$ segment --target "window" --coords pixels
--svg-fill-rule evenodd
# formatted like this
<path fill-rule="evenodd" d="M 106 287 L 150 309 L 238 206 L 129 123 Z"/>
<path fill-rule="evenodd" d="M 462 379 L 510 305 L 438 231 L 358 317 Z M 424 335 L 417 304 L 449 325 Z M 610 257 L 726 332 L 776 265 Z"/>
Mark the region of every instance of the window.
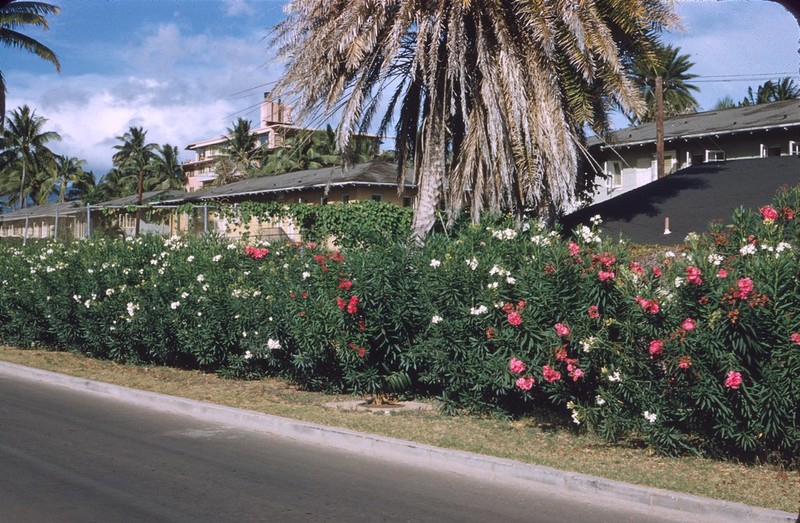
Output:
<path fill-rule="evenodd" d="M 328 204 L 328 198 L 326 197 L 322 197 L 320 200 L 320 204 L 323 205 Z"/>
<path fill-rule="evenodd" d="M 782 150 L 783 149 L 779 146 L 769 146 L 767 150 L 767 155 L 768 157 L 772 157 L 781 156 Z"/>
<path fill-rule="evenodd" d="M 402 203 L 403 207 L 411 207 L 412 203 L 412 199 L 409 197 L 403 197 Z"/>
<path fill-rule="evenodd" d="M 371 198 L 373 199 L 371 200 L 378 202 L 382 201 L 382 195 L 380 194 L 373 194 Z"/>
<path fill-rule="evenodd" d="M 605 173 L 608 177 L 608 182 L 609 188 L 621 187 L 623 183 L 622 172 L 622 166 L 621 162 L 617 161 L 607 161 L 605 165 Z"/>
<path fill-rule="evenodd" d="M 722 162 L 726 160 L 725 152 L 721 150 L 705 150 L 705 162 Z"/>
<path fill-rule="evenodd" d="M 342 203 L 348 203 L 350 202 L 350 198 L 349 194 L 344 194 L 341 199 Z"/>
<path fill-rule="evenodd" d="M 789 141 L 789 154 L 792 155 L 800 155 L 800 142 L 794 141 Z"/>

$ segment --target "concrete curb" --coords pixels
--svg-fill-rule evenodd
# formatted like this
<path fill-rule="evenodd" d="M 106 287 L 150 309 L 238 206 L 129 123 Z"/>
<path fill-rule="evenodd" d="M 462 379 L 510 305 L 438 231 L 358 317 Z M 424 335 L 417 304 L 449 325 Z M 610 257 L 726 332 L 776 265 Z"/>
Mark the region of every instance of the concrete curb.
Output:
<path fill-rule="evenodd" d="M 732 523 L 736 522 L 795 523 L 797 516 L 790 513 L 631 484 L 498 458 L 445 449 L 408 441 L 298 421 L 271 415 L 172 396 L 113 385 L 93 380 L 68 376 L 52 372 L 4 362 L 0 362 L 0 374 L 56 385 L 79 391 L 85 391 L 166 413 L 185 415 L 209 421 L 272 434 L 299 441 L 394 461 L 467 475 L 477 475 L 490 480 L 547 486 L 568 493 L 601 496 L 605 499 L 634 504 L 645 511 L 662 513 L 666 511 L 686 521 Z"/>

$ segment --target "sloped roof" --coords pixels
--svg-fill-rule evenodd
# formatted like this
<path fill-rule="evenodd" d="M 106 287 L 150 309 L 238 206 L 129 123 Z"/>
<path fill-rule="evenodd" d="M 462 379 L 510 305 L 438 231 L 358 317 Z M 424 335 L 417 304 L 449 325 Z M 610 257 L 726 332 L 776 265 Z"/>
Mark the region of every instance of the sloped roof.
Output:
<path fill-rule="evenodd" d="M 664 124 L 665 141 L 731 134 L 768 129 L 800 126 L 800 100 L 790 100 L 779 102 L 712 111 L 702 112 L 665 119 Z M 593 136 L 589 141 L 590 146 L 609 146 L 613 147 L 635 145 L 656 142 L 656 122 L 648 123 L 629 127 L 612 132 L 605 143 Z"/>
<path fill-rule="evenodd" d="M 195 200 L 208 200 L 247 196 L 260 194 L 277 193 L 326 187 L 363 185 L 368 186 L 397 186 L 397 165 L 386 162 L 372 162 L 353 165 L 345 168 L 339 166 L 252 178 L 220 186 L 200 190 L 183 197 L 180 201 Z M 413 170 L 407 174 L 406 188 L 414 188 Z M 178 200 L 168 200 L 168 204 Z"/>
<path fill-rule="evenodd" d="M 52 217 L 58 215 L 74 214 L 85 210 L 84 204 L 80 201 L 68 201 L 70 202 L 43 204 L 45 205 L 35 205 L 18 210 L 7 212 L 0 214 L 0 221 L 4 221 L 19 220 L 27 218 L 33 218 Z"/>
<path fill-rule="evenodd" d="M 794 186 L 800 183 L 800 157 L 794 156 L 775 157 L 703 164 L 692 166 L 611 199 L 585 208 L 564 217 L 560 221 L 567 232 L 582 224 L 588 224 L 591 216 L 600 215 L 603 220 L 601 228 L 610 238 L 624 237 L 635 243 L 673 245 L 682 243 L 689 232 L 705 232 L 709 223 L 713 221 L 728 223 L 734 210 L 739 207 L 757 209 L 771 202 L 777 190 L 784 185 Z M 671 234 L 664 235 L 665 220 L 668 216 Z"/>
<path fill-rule="evenodd" d="M 142 195 L 142 205 L 150 204 L 155 205 L 169 201 L 177 201 L 186 197 L 189 193 L 182 190 L 169 189 L 164 190 L 144 192 Z M 103 202 L 96 204 L 92 204 L 92 207 L 125 207 L 137 204 L 137 195 L 135 194 Z"/>

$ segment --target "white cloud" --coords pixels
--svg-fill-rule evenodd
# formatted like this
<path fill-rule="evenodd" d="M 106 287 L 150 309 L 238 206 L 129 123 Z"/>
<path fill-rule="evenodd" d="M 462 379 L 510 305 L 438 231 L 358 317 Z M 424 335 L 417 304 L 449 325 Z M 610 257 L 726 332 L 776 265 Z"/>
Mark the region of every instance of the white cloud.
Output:
<path fill-rule="evenodd" d="M 232 17 L 246 15 L 250 16 L 255 14 L 257 12 L 255 7 L 251 5 L 245 0 L 225 0 L 226 9 L 225 12 L 226 16 Z"/>

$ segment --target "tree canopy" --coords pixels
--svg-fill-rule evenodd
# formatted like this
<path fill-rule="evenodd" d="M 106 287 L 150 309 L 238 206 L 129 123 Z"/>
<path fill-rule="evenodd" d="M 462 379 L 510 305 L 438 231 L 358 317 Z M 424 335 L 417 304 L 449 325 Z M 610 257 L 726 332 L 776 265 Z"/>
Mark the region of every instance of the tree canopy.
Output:
<path fill-rule="evenodd" d="M 412 229 L 420 239 L 433 227 L 436 207 L 443 201 L 453 216 L 466 207 L 476 221 L 483 211 L 532 211 L 548 219 L 573 203 L 578 184 L 577 156 L 583 148 L 583 129 L 587 125 L 600 134 L 607 130 L 609 108 L 615 105 L 638 115 L 645 108 L 638 90 L 626 73 L 625 65 L 634 55 L 655 62 L 658 32 L 676 19 L 669 2 L 661 0 L 588 0 L 580 2 L 557 0 L 524 0 L 512 2 L 490 2 L 474 0 L 411 1 L 383 0 L 295 0 L 288 5 L 288 17 L 275 28 L 273 43 L 279 47 L 279 56 L 287 60 L 286 73 L 275 92 L 294 100 L 302 118 L 339 113 L 337 132 L 341 150 L 354 134 L 369 129 L 375 119 L 382 135 L 393 122 L 400 182 L 412 160 L 419 190 Z"/>

